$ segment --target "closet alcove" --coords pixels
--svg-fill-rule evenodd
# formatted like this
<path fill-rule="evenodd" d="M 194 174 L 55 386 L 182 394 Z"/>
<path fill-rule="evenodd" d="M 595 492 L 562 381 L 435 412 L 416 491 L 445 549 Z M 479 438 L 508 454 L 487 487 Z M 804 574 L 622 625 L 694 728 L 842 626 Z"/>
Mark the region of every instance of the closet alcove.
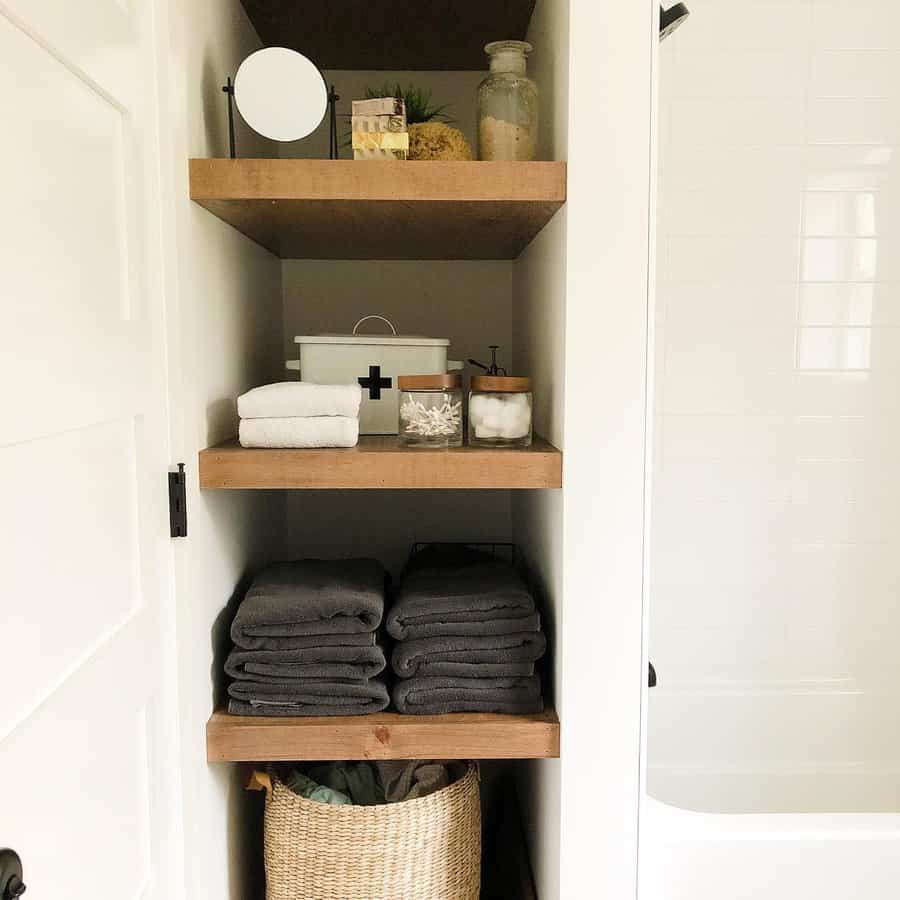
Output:
<path fill-rule="evenodd" d="M 555 639 L 561 599 L 562 565 L 560 540 L 564 484 L 562 436 L 566 291 L 566 145 L 567 113 L 566 5 L 552 0 L 456 4 L 452 23 L 425 4 L 416 8 L 348 2 L 307 4 L 301 29 L 294 4 L 284 0 L 243 0 L 252 29 L 221 63 L 227 67 L 260 44 L 294 46 L 318 63 L 341 97 L 340 116 L 367 86 L 415 83 L 433 92 L 474 147 L 475 91 L 486 67 L 481 47 L 497 37 L 527 39 L 535 44 L 531 73 L 542 91 L 542 134 L 536 163 L 434 162 L 384 163 L 329 161 L 327 123 L 306 141 L 278 146 L 256 140 L 238 123 L 238 159 L 226 159 L 222 130 L 210 131 L 217 87 L 207 77 L 207 142 L 193 142 L 188 184 L 195 227 L 212 229 L 236 249 L 219 283 L 240 296 L 219 325 L 231 351 L 245 354 L 240 369 L 210 388 L 207 442 L 197 461 L 202 512 L 224 545 L 253 545 L 235 571 L 235 594 L 246 571 L 275 558 L 363 556 L 379 557 L 396 576 L 415 541 L 511 542 L 520 548 L 542 608 L 550 650 L 544 662 L 546 711 L 534 716 L 449 715 L 267 720 L 229 716 L 214 702 L 206 731 L 206 759 L 228 784 L 231 852 L 250 896 L 258 890 L 258 799 L 240 791 L 248 766 L 281 760 L 469 758 L 484 760 L 485 819 L 494 833 L 485 846 L 485 897 L 529 898 L 558 892 L 559 769 L 561 727 L 554 698 L 561 650 Z M 401 332 L 449 338 L 455 359 L 481 358 L 496 343 L 509 369 L 534 378 L 536 441 L 528 451 L 405 450 L 389 438 L 363 438 L 352 451 L 243 450 L 234 440 L 234 412 L 229 395 L 265 381 L 290 379 L 284 362 L 295 356 L 294 335 L 347 331 L 367 313 L 387 316 Z M 227 610 L 214 626 L 213 696 L 223 696 L 217 667 L 227 640 Z"/>

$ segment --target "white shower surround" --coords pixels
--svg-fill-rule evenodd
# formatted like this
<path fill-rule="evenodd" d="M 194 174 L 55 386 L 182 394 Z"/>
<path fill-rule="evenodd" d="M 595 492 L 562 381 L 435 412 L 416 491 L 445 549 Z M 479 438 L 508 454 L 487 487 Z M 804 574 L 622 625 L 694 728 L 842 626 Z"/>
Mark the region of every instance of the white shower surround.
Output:
<path fill-rule="evenodd" d="M 885 814 L 784 814 L 732 815 L 689 812 L 646 797 L 642 811 L 639 892 L 640 900 L 781 900 L 884 900 L 896 896 L 900 877 L 900 816 Z"/>
<path fill-rule="evenodd" d="M 896 462 L 900 445 L 900 206 L 900 7 L 882 0 L 692 0 L 692 18 L 660 50 L 657 293 L 651 324 L 653 368 L 649 580 L 649 650 L 660 676 L 646 716 L 646 785 L 641 814 L 640 897 L 644 900 L 780 897 L 873 900 L 896 895 L 900 879 L 900 707 L 893 644 L 900 627 L 900 488 Z"/>

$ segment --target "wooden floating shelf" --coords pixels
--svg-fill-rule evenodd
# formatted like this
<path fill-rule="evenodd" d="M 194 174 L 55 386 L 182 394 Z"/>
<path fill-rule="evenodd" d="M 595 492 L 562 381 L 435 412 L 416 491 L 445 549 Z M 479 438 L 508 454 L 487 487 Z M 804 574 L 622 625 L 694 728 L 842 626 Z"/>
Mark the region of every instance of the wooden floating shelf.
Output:
<path fill-rule="evenodd" d="M 464 447 L 446 450 L 415 449 L 400 446 L 395 436 L 365 436 L 353 449 L 243 449 L 235 440 L 201 451 L 199 455 L 200 485 L 202 489 L 547 489 L 562 487 L 562 453 L 546 441 L 536 438 L 531 448 L 518 450 Z"/>
<path fill-rule="evenodd" d="M 487 41 L 499 38 L 524 40 L 536 0 L 456 0 L 452 2 L 408 4 L 390 0 L 373 3 L 368 0 L 324 0 L 300 4 L 283 0 L 243 0 L 244 8 L 264 44 L 289 47 L 308 55 L 321 69 L 383 70 L 484 70 L 487 64 L 483 48 Z"/>
<path fill-rule="evenodd" d="M 555 711 L 546 711 L 540 714 L 521 716 L 482 714 L 452 714 L 436 716 L 412 716 L 389 713 L 348 717 L 300 717 L 292 718 L 235 716 L 222 712 L 214 712 L 207 725 L 207 758 L 209 762 L 239 761 L 250 762 L 280 761 L 445 758 L 502 759 L 548 758 L 559 756 L 560 726 Z"/>
<path fill-rule="evenodd" d="M 511 259 L 517 257 L 566 201 L 566 162 L 402 162 L 248 159 L 195 159 L 190 162 L 191 199 L 283 259 Z"/>

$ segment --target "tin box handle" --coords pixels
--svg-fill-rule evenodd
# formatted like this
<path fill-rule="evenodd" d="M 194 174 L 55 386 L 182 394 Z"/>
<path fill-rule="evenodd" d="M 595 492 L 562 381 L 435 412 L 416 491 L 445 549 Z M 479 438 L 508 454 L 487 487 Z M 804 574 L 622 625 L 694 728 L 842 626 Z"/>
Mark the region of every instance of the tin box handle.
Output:
<path fill-rule="evenodd" d="M 359 327 L 368 320 L 375 319 L 383 322 L 389 326 L 394 336 L 397 336 L 397 331 L 391 320 L 379 315 L 367 315 L 359 320 L 354 327 L 352 333 L 353 335 L 357 335 Z"/>

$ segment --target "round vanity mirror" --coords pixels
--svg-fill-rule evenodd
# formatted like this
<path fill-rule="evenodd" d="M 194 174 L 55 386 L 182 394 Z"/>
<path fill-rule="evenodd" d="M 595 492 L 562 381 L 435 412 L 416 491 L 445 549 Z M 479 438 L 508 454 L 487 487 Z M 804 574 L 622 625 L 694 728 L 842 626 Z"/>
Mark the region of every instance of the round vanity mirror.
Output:
<path fill-rule="evenodd" d="M 255 52 L 244 60 L 237 73 L 234 86 L 234 98 L 242 117 L 252 129 L 261 135 L 275 141 L 288 142 L 299 140 L 313 132 L 324 118 L 328 103 L 327 88 L 322 74 L 312 62 L 300 53 L 284 48 L 267 48 Z"/>

